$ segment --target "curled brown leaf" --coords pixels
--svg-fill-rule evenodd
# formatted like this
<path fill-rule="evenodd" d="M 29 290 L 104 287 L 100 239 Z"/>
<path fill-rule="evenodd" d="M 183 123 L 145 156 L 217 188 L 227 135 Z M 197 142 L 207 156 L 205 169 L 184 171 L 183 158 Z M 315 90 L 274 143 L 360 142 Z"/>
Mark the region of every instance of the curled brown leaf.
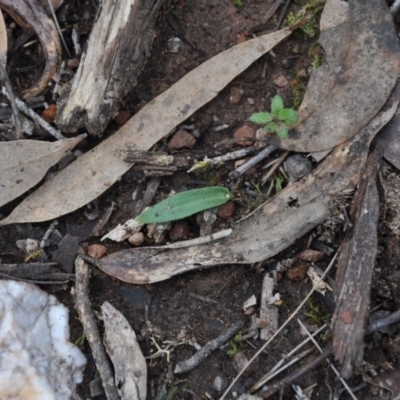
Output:
<path fill-rule="evenodd" d="M 53 21 L 47 14 L 40 1 L 36 0 L 0 0 L 0 7 L 5 11 L 27 32 L 36 34 L 43 49 L 45 57 L 45 66 L 42 75 L 35 84 L 23 92 L 23 97 L 33 97 L 38 95 L 45 90 L 49 82 L 57 71 L 61 61 L 61 46 L 57 30 Z"/>

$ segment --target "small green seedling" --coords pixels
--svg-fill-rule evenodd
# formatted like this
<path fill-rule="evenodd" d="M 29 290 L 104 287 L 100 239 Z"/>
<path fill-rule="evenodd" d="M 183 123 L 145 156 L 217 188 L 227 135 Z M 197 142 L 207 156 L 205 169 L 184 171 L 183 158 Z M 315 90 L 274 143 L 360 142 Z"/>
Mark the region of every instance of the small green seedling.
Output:
<path fill-rule="evenodd" d="M 242 7 L 243 5 L 243 0 L 234 0 L 234 6 L 238 8 Z"/>
<path fill-rule="evenodd" d="M 233 197 L 229 190 L 223 187 L 215 186 L 191 190 L 172 196 L 149 208 L 140 214 L 136 219 L 136 221 L 146 224 L 159 223 L 173 221 L 187 217 L 204 210 L 222 205 L 232 199 Z"/>
<path fill-rule="evenodd" d="M 280 139 L 285 139 L 288 137 L 289 127 L 295 124 L 298 120 L 298 114 L 296 110 L 289 108 L 284 108 L 284 105 L 282 97 L 278 95 L 275 95 L 271 102 L 271 112 L 262 112 L 254 113 L 249 119 L 250 121 L 260 125 L 264 125 L 264 130 L 269 133 L 276 133 Z"/>

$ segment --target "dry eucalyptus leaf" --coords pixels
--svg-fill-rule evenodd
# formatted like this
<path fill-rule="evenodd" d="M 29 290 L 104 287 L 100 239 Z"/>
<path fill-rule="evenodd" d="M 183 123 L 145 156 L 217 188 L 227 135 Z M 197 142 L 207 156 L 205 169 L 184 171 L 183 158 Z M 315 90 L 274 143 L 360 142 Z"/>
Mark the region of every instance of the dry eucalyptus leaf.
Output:
<path fill-rule="evenodd" d="M 32 97 L 36 96 L 45 90 L 53 76 L 58 71 L 61 61 L 62 50 L 57 30 L 53 21 L 47 14 L 45 10 L 39 2 L 32 4 L 32 0 L 0 0 L 0 7 L 5 11 L 25 30 L 30 33 L 36 33 L 42 47 L 45 58 L 45 66 L 42 75 L 34 85 L 23 92 L 24 97 Z"/>
<path fill-rule="evenodd" d="M 54 165 L 68 152 L 87 135 L 81 135 L 75 138 L 57 141 L 52 143 L 48 142 L 42 142 L 31 140 L 23 140 L 7 142 L 0 142 L 0 206 L 5 204 L 16 198 L 37 184 L 44 176 L 50 167 Z M 41 204 L 45 208 L 47 204 Z"/>
<path fill-rule="evenodd" d="M 121 157 L 121 151 L 131 148 L 135 150 L 148 150 L 174 128 L 206 103 L 212 99 L 234 78 L 260 57 L 290 35 L 292 29 L 284 29 L 239 44 L 215 56 L 190 72 L 170 88 L 153 100 L 143 108 L 112 136 L 65 168 L 57 177 L 47 182 L 19 205 L 1 224 L 43 221 L 53 219 L 73 211 L 95 199 L 117 181 L 132 165 L 123 161 Z"/>
<path fill-rule="evenodd" d="M 124 316 L 109 303 L 105 301 L 101 307 L 105 331 L 105 335 L 104 344 L 113 364 L 115 373 L 115 381 L 118 393 L 122 400 L 145 400 L 147 389 L 147 365 L 138 343 L 135 333 Z"/>
<path fill-rule="evenodd" d="M 299 121 L 289 133 L 289 138 L 281 141 L 276 139 L 277 147 L 300 152 L 314 152 L 330 149 L 348 140 L 360 131 L 380 110 L 388 98 L 397 80 L 400 66 L 400 51 L 398 39 L 390 12 L 385 2 L 372 0 L 354 0 L 347 2 L 340 0 L 328 0 L 321 18 L 321 26 L 322 30 L 319 42 L 326 52 L 324 64 L 312 73 L 303 101 L 299 110 Z"/>
<path fill-rule="evenodd" d="M 233 234 L 219 241 L 182 249 L 168 249 L 161 247 L 131 249 L 115 253 L 98 261 L 96 265 L 105 272 L 123 281 L 140 284 L 145 284 L 164 280 L 181 273 L 201 268 L 224 264 L 251 263 L 262 261 L 277 254 L 319 224 L 324 222 L 331 213 L 331 206 L 337 197 L 351 192 L 357 184 L 368 154 L 370 142 L 378 131 L 391 119 L 397 108 L 398 100 L 388 110 L 380 113 L 357 135 L 351 140 L 336 147 L 326 159 L 311 173 L 305 178 L 287 187 L 235 226 Z"/>
<path fill-rule="evenodd" d="M 7 56 L 8 44 L 8 40 L 6 28 L 4 20 L 4 17 L 0 8 L 0 63 L 3 67 L 5 70 L 6 66 Z"/>

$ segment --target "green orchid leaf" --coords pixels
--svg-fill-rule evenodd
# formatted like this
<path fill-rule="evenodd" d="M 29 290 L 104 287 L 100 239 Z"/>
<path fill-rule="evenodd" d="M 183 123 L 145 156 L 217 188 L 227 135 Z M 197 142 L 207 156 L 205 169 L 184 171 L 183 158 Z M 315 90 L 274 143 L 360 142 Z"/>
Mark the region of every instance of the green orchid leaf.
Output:
<path fill-rule="evenodd" d="M 138 222 L 147 224 L 173 221 L 187 217 L 204 210 L 221 205 L 232 199 L 233 197 L 229 190 L 223 187 L 214 186 L 191 190 L 174 195 L 149 208 L 140 214 L 136 219 Z"/>
<path fill-rule="evenodd" d="M 272 100 L 271 103 L 271 114 L 275 116 L 277 116 L 278 115 L 280 111 L 284 109 L 284 105 L 282 97 L 279 95 L 275 95 Z"/>
<path fill-rule="evenodd" d="M 267 132 L 270 133 L 275 133 L 277 131 L 278 127 L 278 125 L 274 122 L 270 122 L 266 124 L 263 129 Z"/>
<path fill-rule="evenodd" d="M 280 139 L 285 140 L 283 139 L 287 139 L 288 135 L 288 131 L 289 131 L 287 126 L 279 126 L 277 130 L 276 129 L 276 133 Z"/>
<path fill-rule="evenodd" d="M 258 124 L 265 124 L 273 120 L 273 116 L 269 113 L 265 112 L 259 112 L 251 115 L 249 119 L 252 122 Z"/>
<path fill-rule="evenodd" d="M 278 118 L 282 121 L 287 125 L 289 126 L 294 124 L 298 121 L 299 115 L 298 117 L 298 112 L 295 110 L 287 108 L 286 108 L 279 111 Z"/>

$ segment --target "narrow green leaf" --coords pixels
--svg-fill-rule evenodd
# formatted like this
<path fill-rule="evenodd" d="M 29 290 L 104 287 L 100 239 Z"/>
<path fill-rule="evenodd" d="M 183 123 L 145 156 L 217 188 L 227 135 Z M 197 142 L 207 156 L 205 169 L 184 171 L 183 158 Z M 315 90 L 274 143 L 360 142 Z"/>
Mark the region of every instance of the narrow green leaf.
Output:
<path fill-rule="evenodd" d="M 276 133 L 280 139 L 287 139 L 288 135 L 288 127 L 286 126 L 279 126 L 277 130 L 276 129 Z"/>
<path fill-rule="evenodd" d="M 266 124 L 263 129 L 267 132 L 270 133 L 275 133 L 278 127 L 276 123 L 274 122 L 270 122 Z"/>
<path fill-rule="evenodd" d="M 280 120 L 284 122 L 285 124 L 289 126 L 294 124 L 298 121 L 299 115 L 298 117 L 298 113 L 296 110 L 285 108 L 280 111 L 278 116 Z"/>
<path fill-rule="evenodd" d="M 221 205 L 233 198 L 233 196 L 227 188 L 214 186 L 191 190 L 172 196 L 141 213 L 136 219 L 136 221 L 147 224 L 154 223 L 158 223 L 172 221 L 184 218 L 204 210 Z"/>
<path fill-rule="evenodd" d="M 279 95 L 275 95 L 272 100 L 271 103 L 271 114 L 275 115 L 275 116 L 279 114 L 280 111 L 284 109 L 284 105 L 282 97 Z"/>
<path fill-rule="evenodd" d="M 258 124 L 265 124 L 273 120 L 273 116 L 269 113 L 265 112 L 259 112 L 251 115 L 249 119 L 252 122 Z"/>

